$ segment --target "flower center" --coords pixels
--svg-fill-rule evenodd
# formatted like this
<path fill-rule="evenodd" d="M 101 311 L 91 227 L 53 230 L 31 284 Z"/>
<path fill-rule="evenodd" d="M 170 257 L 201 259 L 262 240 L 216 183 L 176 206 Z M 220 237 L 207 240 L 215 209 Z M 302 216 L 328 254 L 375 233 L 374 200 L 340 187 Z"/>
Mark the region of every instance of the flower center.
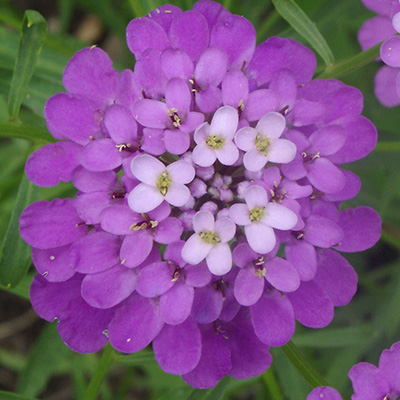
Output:
<path fill-rule="evenodd" d="M 156 182 L 156 185 L 159 189 L 161 194 L 165 196 L 171 183 L 172 183 L 172 179 L 169 176 L 167 172 L 163 172 L 158 178 Z"/>
<path fill-rule="evenodd" d="M 261 134 L 257 134 L 255 142 L 256 147 L 258 151 L 260 151 L 265 157 L 267 154 L 267 150 L 270 144 L 270 139 L 267 137 L 262 136 Z"/>
<path fill-rule="evenodd" d="M 219 136 L 215 135 L 210 135 L 206 141 L 206 144 L 210 147 L 214 149 L 217 149 L 222 148 L 225 141 L 225 139 Z"/>
<path fill-rule="evenodd" d="M 265 216 L 265 207 L 256 207 L 252 209 L 251 208 L 249 215 L 250 222 L 259 221 Z"/>
<path fill-rule="evenodd" d="M 221 240 L 217 234 L 215 232 L 211 231 L 207 231 L 205 232 L 201 232 L 199 236 L 208 244 L 213 244 L 213 245 L 221 242 Z"/>
<path fill-rule="evenodd" d="M 147 222 L 136 223 L 132 224 L 129 229 L 135 231 L 149 229 L 156 228 L 158 225 L 158 221 L 151 220 Z"/>
<path fill-rule="evenodd" d="M 174 127 L 178 128 L 181 124 L 181 120 L 178 114 L 178 110 L 175 108 L 169 108 L 171 109 L 167 109 L 167 113 L 171 120 Z"/>

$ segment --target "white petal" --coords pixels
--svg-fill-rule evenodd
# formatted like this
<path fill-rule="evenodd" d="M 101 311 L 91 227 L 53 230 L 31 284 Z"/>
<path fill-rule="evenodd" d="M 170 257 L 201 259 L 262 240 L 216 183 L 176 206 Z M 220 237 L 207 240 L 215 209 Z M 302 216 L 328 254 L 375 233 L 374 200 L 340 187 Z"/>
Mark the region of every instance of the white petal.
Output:
<path fill-rule="evenodd" d="M 231 141 L 226 141 L 223 145 L 223 147 L 214 150 L 217 158 L 223 165 L 231 165 L 235 163 L 238 159 L 239 157 L 239 152 L 235 144 Z"/>
<path fill-rule="evenodd" d="M 164 198 L 167 202 L 176 207 L 181 207 L 187 203 L 190 197 L 190 190 L 184 185 L 180 183 L 172 182 L 169 186 L 168 190 Z"/>
<path fill-rule="evenodd" d="M 243 158 L 243 162 L 245 167 L 248 171 L 255 172 L 259 171 L 264 167 L 268 160 L 268 158 L 255 148 L 246 153 Z"/>
<path fill-rule="evenodd" d="M 259 254 L 265 254 L 271 251 L 274 247 L 276 243 L 276 239 L 275 234 L 272 228 L 260 222 L 255 222 L 250 225 L 245 226 L 245 234 L 248 242 L 250 246 L 253 250 Z"/>
<path fill-rule="evenodd" d="M 211 166 L 215 161 L 217 157 L 215 151 L 211 148 L 204 142 L 198 144 L 193 150 L 192 154 L 192 158 L 193 162 L 200 166 L 205 167 Z"/>
<path fill-rule="evenodd" d="M 237 127 L 238 123 L 238 114 L 237 110 L 232 107 L 228 106 L 223 106 L 216 111 L 213 117 L 211 124 L 210 134 L 212 135 L 221 136 L 227 140 L 232 140 L 236 132 Z"/>
<path fill-rule="evenodd" d="M 288 163 L 292 161 L 295 157 L 297 149 L 294 143 L 288 140 L 284 139 L 278 139 L 272 141 L 267 151 L 267 156 L 269 161 L 279 163 Z"/>
<path fill-rule="evenodd" d="M 249 218 L 249 209 L 247 205 L 245 204 L 235 204 L 230 207 L 229 211 L 229 215 L 232 220 L 238 225 L 243 226 L 251 224 L 251 222 Z"/>
<path fill-rule="evenodd" d="M 234 236 L 236 232 L 236 226 L 234 222 L 229 218 L 224 218 L 224 217 L 216 220 L 214 228 L 215 233 L 216 233 L 221 240 L 222 244 L 230 241 Z"/>
<path fill-rule="evenodd" d="M 205 122 L 198 127 L 197 127 L 194 133 L 194 141 L 198 144 L 199 144 L 203 142 L 207 139 L 210 134 L 210 125 L 206 122 Z"/>
<path fill-rule="evenodd" d="M 196 233 L 211 231 L 215 230 L 214 229 L 215 222 L 214 221 L 214 217 L 212 213 L 208 211 L 198 211 L 193 218 L 193 228 Z"/>
<path fill-rule="evenodd" d="M 254 148 L 255 148 L 255 140 L 257 135 L 257 131 L 253 128 L 249 127 L 244 127 L 239 130 L 236 134 L 234 140 L 238 148 L 244 151 L 248 151 Z"/>
<path fill-rule="evenodd" d="M 188 263 L 192 265 L 197 265 L 206 258 L 210 251 L 213 246 L 211 244 L 207 244 L 199 235 L 193 234 L 185 243 L 182 249 L 181 255 L 184 260 Z"/>
<path fill-rule="evenodd" d="M 267 205 L 268 201 L 268 197 L 266 192 L 265 189 L 260 186 L 256 185 L 254 185 L 249 187 L 246 191 L 244 196 L 245 198 L 246 203 L 248 206 L 249 210 L 251 210 L 256 207 L 264 207 Z"/>
<path fill-rule="evenodd" d="M 145 154 L 144 155 L 140 155 L 134 158 L 131 163 L 131 170 L 133 175 L 139 180 L 144 183 L 148 185 L 155 186 L 157 178 L 164 172 L 166 171 L 166 167 L 162 162 L 155 158 L 149 155 Z"/>
<path fill-rule="evenodd" d="M 195 171 L 192 165 L 185 161 L 182 160 L 171 163 L 167 168 L 167 171 L 171 179 L 176 182 L 183 184 L 187 184 L 193 180 L 195 175 Z"/>
<path fill-rule="evenodd" d="M 286 121 L 282 114 L 275 112 L 270 112 L 262 117 L 257 124 L 255 129 L 259 132 L 264 136 L 270 138 L 279 138 L 283 132 L 286 126 Z"/>
<path fill-rule="evenodd" d="M 134 211 L 138 213 L 145 213 L 153 210 L 160 205 L 164 201 L 164 197 L 159 191 L 156 187 L 147 185 L 143 183 L 140 183 L 129 193 L 128 200 L 129 207 Z"/>
<path fill-rule="evenodd" d="M 228 244 L 223 243 L 213 246 L 206 258 L 206 262 L 209 269 L 212 274 L 221 276 L 229 272 L 232 267 L 232 256 L 231 251 Z"/>
<path fill-rule="evenodd" d="M 292 229 L 296 225 L 297 221 L 297 217 L 295 213 L 281 204 L 273 203 L 269 203 L 265 210 L 265 215 L 262 222 L 274 228 L 282 230 L 287 230 Z"/>

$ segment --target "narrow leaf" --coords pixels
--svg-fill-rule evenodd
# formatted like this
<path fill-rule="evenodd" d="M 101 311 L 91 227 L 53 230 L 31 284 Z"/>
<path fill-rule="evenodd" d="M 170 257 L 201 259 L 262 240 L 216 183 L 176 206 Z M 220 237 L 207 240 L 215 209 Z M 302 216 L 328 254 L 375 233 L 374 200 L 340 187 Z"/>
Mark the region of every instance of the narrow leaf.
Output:
<path fill-rule="evenodd" d="M 198 389 L 193 389 L 191 393 L 187 396 L 185 400 L 219 400 L 223 399 L 223 397 L 232 379 L 228 376 L 226 376 L 218 382 L 218 383 L 214 388 L 206 390 Z"/>
<path fill-rule="evenodd" d="M 31 203 L 38 200 L 39 188 L 32 184 L 24 174 L 20 184 L 14 209 L 12 213 L 10 222 L 0 250 L 0 284 L 9 288 L 15 287 L 22 279 L 28 270 L 31 264 L 31 260 L 30 247 L 21 239 L 19 232 L 19 217 L 23 210 Z"/>
<path fill-rule="evenodd" d="M 40 13 L 32 10 L 27 10 L 24 15 L 22 26 L 21 36 L 10 89 L 8 106 L 11 121 L 18 119 L 19 110 L 26 92 L 28 84 L 32 76 L 38 56 L 40 54 L 47 31 L 47 23 Z"/>
<path fill-rule="evenodd" d="M 333 65 L 334 57 L 332 52 L 324 38 L 321 34 L 316 26 L 296 3 L 294 0 L 272 0 L 273 4 L 280 15 L 291 25 L 294 30 L 306 40 L 307 40 L 314 49 L 321 57 L 327 66 Z"/>
<path fill-rule="evenodd" d="M 20 395 L 9 392 L 3 391 L 0 390 L 0 399 L 3 400 L 38 400 L 40 399 L 35 399 L 31 397 L 22 396 Z"/>
<path fill-rule="evenodd" d="M 16 138 L 25 139 L 42 145 L 55 142 L 55 138 L 50 135 L 46 129 L 39 127 L 35 125 L 27 124 L 22 124 L 15 122 L 2 122 L 0 125 L 0 137 Z"/>
<path fill-rule="evenodd" d="M 59 364 L 63 361 L 65 356 L 70 352 L 59 336 L 57 330 L 57 322 L 46 325 L 35 344 L 19 377 L 16 391 L 20 394 L 30 396 L 38 396 L 46 386 L 48 381 L 56 371 Z"/>

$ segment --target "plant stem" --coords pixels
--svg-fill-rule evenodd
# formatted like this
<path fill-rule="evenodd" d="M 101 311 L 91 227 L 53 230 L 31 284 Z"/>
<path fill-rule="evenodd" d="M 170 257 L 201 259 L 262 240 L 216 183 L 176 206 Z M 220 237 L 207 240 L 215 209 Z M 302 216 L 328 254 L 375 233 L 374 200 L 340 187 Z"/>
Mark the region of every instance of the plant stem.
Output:
<path fill-rule="evenodd" d="M 274 400 L 284 400 L 284 398 L 282 393 L 280 387 L 273 370 L 271 366 L 269 369 L 262 374 L 262 381 L 265 388 L 269 394 L 271 399 Z"/>
<path fill-rule="evenodd" d="M 350 58 L 331 66 L 327 67 L 324 72 L 317 76 L 316 79 L 327 79 L 338 78 L 356 70 L 375 60 L 380 56 L 380 49 L 382 42 L 376 45 L 365 51 L 361 52 Z"/>
<path fill-rule="evenodd" d="M 320 386 L 328 386 L 327 382 L 324 379 L 319 373 L 304 357 L 293 343 L 294 342 L 290 341 L 288 343 L 280 348 L 291 363 L 294 366 L 307 382 L 310 386 L 314 388 Z"/>
<path fill-rule="evenodd" d="M 395 152 L 400 151 L 400 141 L 386 141 L 382 142 L 378 142 L 376 146 L 375 151 L 390 152 Z"/>
<path fill-rule="evenodd" d="M 113 349 L 108 342 L 104 349 L 103 353 L 95 371 L 89 384 L 85 394 L 84 400 L 96 400 L 100 389 L 108 370 L 112 363 L 113 359 Z"/>

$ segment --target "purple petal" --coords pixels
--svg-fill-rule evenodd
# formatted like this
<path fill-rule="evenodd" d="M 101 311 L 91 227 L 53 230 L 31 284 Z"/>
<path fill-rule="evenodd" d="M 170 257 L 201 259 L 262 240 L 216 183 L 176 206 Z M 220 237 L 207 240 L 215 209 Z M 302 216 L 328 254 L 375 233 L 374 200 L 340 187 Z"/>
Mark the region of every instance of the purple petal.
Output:
<path fill-rule="evenodd" d="M 192 156 L 193 161 L 198 165 L 202 167 L 208 167 L 212 165 L 216 160 L 217 159 L 216 152 L 204 142 L 203 142 L 199 144 L 193 149 Z"/>
<path fill-rule="evenodd" d="M 383 351 L 380 357 L 379 364 L 379 370 L 384 374 L 387 381 L 397 393 L 400 393 L 399 370 L 400 372 L 400 341 L 391 346 L 391 348 Z"/>
<path fill-rule="evenodd" d="M 184 185 L 179 183 L 173 182 L 170 185 L 166 194 L 164 197 L 167 202 L 176 207 L 181 207 L 183 206 L 189 201 L 190 197 L 190 191 L 187 186 Z"/>
<path fill-rule="evenodd" d="M 118 81 L 117 92 L 116 96 L 115 103 L 126 107 L 132 112 L 133 106 L 138 100 L 144 97 L 136 81 L 132 70 L 126 69 L 121 72 L 120 77 Z"/>
<path fill-rule="evenodd" d="M 375 366 L 366 362 L 361 362 L 352 367 L 349 372 L 349 377 L 352 382 L 354 393 L 352 396 L 352 400 L 369 400 L 382 399 L 392 391 L 382 372 Z"/>
<path fill-rule="evenodd" d="M 307 176 L 311 184 L 317 189 L 325 193 L 334 193 L 338 192 L 344 188 L 345 182 L 345 178 L 343 172 L 334 164 L 326 158 L 316 158 L 308 167 L 308 172 Z"/>
<path fill-rule="evenodd" d="M 225 340 L 222 335 L 216 334 L 213 327 L 209 325 L 210 326 L 202 326 L 200 330 L 201 331 L 202 345 L 201 358 L 195 369 L 188 373 L 183 375 L 182 378 L 190 385 L 199 389 L 206 389 L 214 387 L 218 382 L 221 379 L 228 373 L 231 368 L 230 356 L 230 352 L 225 345 Z"/>
<path fill-rule="evenodd" d="M 80 218 L 84 220 L 86 224 L 92 225 L 100 223 L 101 221 L 100 215 L 103 210 L 108 207 L 115 204 L 116 201 L 110 196 L 109 192 L 95 192 L 78 194 L 76 198 L 76 209 Z"/>
<path fill-rule="evenodd" d="M 266 269 L 266 280 L 273 286 L 278 290 L 284 292 L 291 292 L 296 291 L 300 284 L 300 279 L 297 271 L 291 263 L 282 258 L 276 257 L 267 262 Z"/>
<path fill-rule="evenodd" d="M 137 280 L 137 284 L 136 289 L 139 294 L 145 297 L 156 297 L 161 295 L 167 291 L 174 286 L 173 275 L 173 268 L 168 263 L 164 262 L 157 262 L 149 265 L 145 267 L 141 270 Z"/>
<path fill-rule="evenodd" d="M 256 252 L 260 254 L 265 254 L 269 252 L 274 248 L 276 241 L 275 233 L 272 228 L 262 223 L 253 223 L 250 225 L 245 226 L 245 234 L 248 242 L 251 248 Z"/>
<path fill-rule="evenodd" d="M 102 229 L 106 231 L 115 235 L 128 235 L 132 233 L 132 231 L 130 228 L 134 223 L 138 223 L 142 220 L 140 216 L 132 211 L 130 208 L 124 205 L 118 205 L 105 208 L 100 215 L 100 221 Z"/>
<path fill-rule="evenodd" d="M 120 265 L 115 265 L 114 267 L 102 272 L 86 275 L 82 282 L 81 293 L 85 301 L 90 305 L 96 308 L 105 309 L 113 307 L 125 299 L 135 290 L 136 282 L 136 272 L 130 269 Z"/>
<path fill-rule="evenodd" d="M 159 333 L 163 325 L 162 319 L 160 317 L 159 308 L 157 303 L 151 299 L 147 299 L 135 293 L 133 293 L 122 305 L 116 312 L 115 316 L 111 322 L 108 330 L 108 334 L 111 345 L 119 351 L 127 353 L 134 353 L 148 346 L 151 342 Z"/>
<path fill-rule="evenodd" d="M 25 170 L 29 180 L 37 186 L 56 186 L 60 181 L 67 182 L 72 179 L 72 173 L 79 164 L 79 158 L 78 156 L 81 146 L 78 145 L 70 141 L 63 141 L 65 142 L 52 143 L 44 146 L 32 153 L 26 163 Z"/>
<path fill-rule="evenodd" d="M 243 67 L 244 64 L 250 62 L 255 49 L 256 39 L 256 33 L 252 24 L 244 17 L 236 15 L 227 15 L 225 18 L 221 19 L 216 23 L 211 32 L 210 45 L 221 48 L 228 54 L 230 67 L 239 69 Z"/>
<path fill-rule="evenodd" d="M 344 174 L 346 181 L 344 187 L 338 192 L 330 194 L 325 194 L 326 198 L 330 201 L 342 201 L 351 199 L 356 196 L 359 192 L 361 187 L 361 180 L 357 175 L 350 171 L 344 171 L 343 169 L 342 173 Z"/>
<path fill-rule="evenodd" d="M 135 144 L 137 137 L 137 125 L 131 113 L 127 108 L 120 105 L 115 104 L 109 107 L 108 107 L 104 115 L 104 124 L 111 138 L 115 144 Z"/>
<path fill-rule="evenodd" d="M 234 285 L 234 294 L 237 301 L 242 305 L 246 306 L 250 306 L 256 303 L 260 298 L 263 292 L 265 283 L 264 279 L 262 275 L 255 273 L 261 271 L 253 267 L 254 266 L 250 266 L 241 269 L 237 275 Z"/>
<path fill-rule="evenodd" d="M 194 369 L 200 360 L 201 352 L 201 335 L 196 323 L 189 317 L 185 322 L 179 325 L 165 325 L 163 329 L 153 341 L 153 347 L 155 358 L 164 371 L 173 374 L 185 374 Z"/>
<path fill-rule="evenodd" d="M 169 31 L 171 23 L 176 17 L 182 13 L 181 9 L 173 5 L 167 4 L 160 6 L 155 9 L 149 13 L 146 17 L 151 19 L 157 23 L 167 32 Z"/>
<path fill-rule="evenodd" d="M 209 25 L 210 31 L 211 31 L 214 25 L 220 20 L 231 13 L 227 10 L 220 4 L 216 2 L 207 0 L 201 0 L 194 3 L 193 8 L 196 11 L 202 14 L 207 20 Z"/>
<path fill-rule="evenodd" d="M 211 113 L 216 111 L 222 104 L 222 94 L 221 90 L 217 87 L 213 86 L 209 86 L 205 91 L 199 92 L 195 94 L 196 104 L 201 112 L 206 113 Z"/>
<path fill-rule="evenodd" d="M 158 224 L 155 230 L 154 239 L 157 243 L 168 244 L 180 239 L 183 229 L 181 221 L 178 218 L 170 217 L 162 221 Z"/>
<path fill-rule="evenodd" d="M 295 314 L 295 318 L 302 324 L 311 328 L 322 328 L 328 325 L 332 321 L 334 314 L 334 307 L 331 301 L 312 280 L 308 282 L 302 282 L 298 290 L 287 294 L 289 299 L 292 304 Z"/>
<path fill-rule="evenodd" d="M 116 146 L 113 140 L 107 138 L 90 141 L 85 147 L 83 147 L 80 153 L 80 162 L 82 166 L 90 171 L 99 172 L 103 171 L 112 170 L 117 167 L 121 165 L 122 161 L 121 153 Z"/>
<path fill-rule="evenodd" d="M 109 191 L 121 189 L 118 183 L 118 178 L 117 174 L 113 171 L 107 171 L 99 172 L 89 171 L 82 167 L 78 167 L 73 171 L 72 176 L 72 182 L 75 187 L 81 192 L 88 193 L 98 191 Z"/>
<path fill-rule="evenodd" d="M 160 297 L 160 312 L 164 322 L 170 325 L 177 325 L 183 323 L 189 316 L 191 311 L 194 295 L 194 290 L 192 287 L 188 286 L 182 281 L 177 281 L 174 286 Z"/>
<path fill-rule="evenodd" d="M 187 84 L 183 79 L 179 78 L 173 78 L 168 81 L 166 88 L 165 95 L 165 101 L 168 108 L 173 108 L 177 109 L 177 114 L 181 116 L 185 116 L 189 111 L 192 98 L 191 93 Z"/>
<path fill-rule="evenodd" d="M 254 148 L 245 153 L 245 154 L 243 158 L 243 163 L 245 167 L 248 171 L 255 172 L 260 171 L 266 164 L 268 160 L 268 158 L 258 150 Z"/>
<path fill-rule="evenodd" d="M 318 284 L 322 290 L 331 300 L 334 306 L 342 306 L 348 304 L 356 292 L 358 279 L 357 274 L 354 269 L 345 258 L 335 251 L 329 249 L 327 250 L 322 250 L 318 255 L 318 270 L 314 280 Z"/>
<path fill-rule="evenodd" d="M 218 243 L 220 244 L 213 245 L 206 257 L 206 262 L 209 269 L 212 274 L 219 276 L 224 275 L 229 272 L 232 267 L 232 257 L 230 248 L 227 243 Z"/>
<path fill-rule="evenodd" d="M 257 135 L 257 131 L 253 128 L 249 127 L 244 127 L 237 131 L 236 135 L 234 140 L 238 148 L 244 151 L 250 151 L 250 150 L 255 148 L 255 140 Z"/>
<path fill-rule="evenodd" d="M 332 387 L 326 386 L 322 387 L 318 387 L 312 390 L 307 397 L 306 400 L 322 400 L 320 399 L 327 400 L 342 400 L 342 398 L 340 394 L 337 390 Z"/>
<path fill-rule="evenodd" d="M 216 111 L 214 115 L 211 123 L 210 130 L 211 134 L 215 134 L 221 136 L 226 140 L 232 140 L 236 132 L 237 127 L 238 123 L 238 114 L 237 110 L 229 106 L 223 106 Z"/>
<path fill-rule="evenodd" d="M 204 51 L 201 55 L 199 60 L 196 65 L 194 73 L 195 81 L 201 88 L 205 89 L 211 85 L 217 86 L 221 83 L 222 79 L 226 72 L 228 68 L 228 57 L 226 53 L 221 49 L 216 47 L 210 47 Z"/>
<path fill-rule="evenodd" d="M 317 260 L 315 248 L 310 244 L 304 241 L 292 241 L 286 245 L 285 250 L 286 257 L 289 262 L 295 267 L 298 273 L 301 280 L 306 281 L 313 279 L 317 271 Z"/>
<path fill-rule="evenodd" d="M 190 57 L 193 61 L 197 61 L 202 53 L 207 47 L 209 43 L 209 34 L 208 25 L 206 19 L 198 12 L 189 10 L 184 12 L 173 20 L 169 33 L 169 37 L 172 47 L 184 50 Z"/>
<path fill-rule="evenodd" d="M 125 237 L 121 246 L 120 255 L 121 263 L 130 268 L 135 267 L 139 265 L 147 258 L 151 251 L 153 246 L 153 241 L 151 233 L 147 231 L 140 230 L 134 232 L 130 235 Z"/>
<path fill-rule="evenodd" d="M 242 116 L 250 122 L 259 120 L 263 116 L 267 113 L 277 110 L 279 102 L 277 95 L 271 90 L 267 89 L 261 89 L 253 91 L 249 94 L 248 99 Z"/>
<path fill-rule="evenodd" d="M 242 308 L 235 319 L 221 327 L 222 335 L 226 336 L 225 344 L 231 352 L 231 356 L 232 368 L 229 373 L 230 376 L 237 379 L 247 379 L 251 377 L 256 376 L 264 372 L 270 365 L 272 361 L 272 357 L 269 352 L 269 347 L 260 341 L 253 331 L 248 312 Z"/>
<path fill-rule="evenodd" d="M 277 291 L 268 292 L 268 293 L 260 298 L 258 302 L 250 307 L 251 318 L 255 333 L 262 342 L 270 346 L 278 347 L 287 343 L 293 335 L 295 330 L 295 321 L 293 308 L 288 298 L 284 296 Z"/>
<path fill-rule="evenodd" d="M 256 130 L 262 133 L 262 136 L 270 138 L 275 139 L 279 138 L 282 134 L 286 127 L 286 121 L 282 114 L 275 112 L 270 112 L 262 117 L 259 121 L 256 126 Z"/>
<path fill-rule="evenodd" d="M 323 156 L 331 155 L 337 152 L 344 144 L 346 140 L 346 131 L 339 125 L 330 125 L 316 131 L 311 135 L 309 139 L 311 143 L 313 149 L 315 153 L 319 153 Z"/>
<path fill-rule="evenodd" d="M 56 199 L 51 202 L 43 201 L 36 202 L 30 205 L 24 210 L 19 219 L 20 225 L 20 233 L 23 239 L 31 246 L 41 249 L 48 249 L 63 246 L 69 244 L 85 235 L 87 231 L 85 225 L 81 225 L 81 220 L 78 215 L 70 200 L 64 200 Z"/>
<path fill-rule="evenodd" d="M 233 250 L 233 261 L 238 267 L 243 268 L 248 264 L 258 258 L 257 253 L 254 252 L 247 243 L 240 243 L 240 244 L 236 246 Z"/>
<path fill-rule="evenodd" d="M 187 285 L 195 287 L 203 287 L 209 284 L 212 276 L 205 262 L 202 262 L 196 265 L 186 265 L 184 272 L 185 274 L 185 281 Z"/>
<path fill-rule="evenodd" d="M 395 35 L 385 40 L 382 45 L 380 49 L 380 54 L 382 61 L 386 64 L 391 67 L 400 67 L 400 42 L 399 37 Z"/>
<path fill-rule="evenodd" d="M 131 168 L 132 174 L 138 179 L 145 184 L 155 186 L 156 181 L 159 176 L 164 172 L 165 172 L 166 168 L 163 163 L 156 158 L 146 154 L 135 157 L 132 161 Z"/>
<path fill-rule="evenodd" d="M 329 157 L 331 161 L 338 164 L 352 162 L 366 157 L 374 148 L 377 142 L 377 131 L 373 123 L 363 116 L 360 116 L 344 124 L 347 131 L 347 138 L 345 143 L 341 149 L 336 154 Z"/>
<path fill-rule="evenodd" d="M 238 225 L 244 226 L 252 224 L 251 223 L 249 216 L 249 208 L 247 205 L 243 204 L 235 203 L 237 204 L 232 205 L 229 210 L 229 217 Z"/>
<path fill-rule="evenodd" d="M 214 228 L 214 218 L 211 212 L 207 211 L 201 211 L 196 213 L 193 219 L 193 226 L 195 233 L 199 233 L 207 231 L 212 231 Z"/>
<path fill-rule="evenodd" d="M 313 215 L 308 218 L 306 225 L 304 229 L 305 233 L 304 239 L 311 243 L 313 245 L 319 247 L 326 248 L 337 245 L 339 243 L 340 243 L 343 237 L 343 231 L 338 224 L 337 224 L 330 219 L 317 215 Z"/>
<path fill-rule="evenodd" d="M 221 292 L 217 290 L 211 285 L 200 288 L 196 288 L 192 308 L 192 315 L 195 321 L 200 324 L 207 324 L 217 320 L 221 312 L 223 304 L 223 298 Z"/>
<path fill-rule="evenodd" d="M 234 236 L 236 231 L 236 227 L 234 223 L 233 223 L 231 219 L 223 217 L 219 218 L 218 218 L 215 224 L 214 230 L 221 240 L 222 244 L 230 241 Z"/>
<path fill-rule="evenodd" d="M 162 52 L 161 57 L 161 63 L 162 69 L 167 78 L 170 79 L 176 77 L 181 78 L 188 81 L 192 77 L 194 69 L 194 65 L 192 61 L 186 52 L 180 49 L 167 48 Z"/>
<path fill-rule="evenodd" d="M 238 160 L 239 156 L 239 152 L 235 144 L 231 141 L 227 141 L 224 143 L 222 148 L 218 148 L 214 150 L 217 157 L 221 164 L 226 165 L 232 165 Z"/>
<path fill-rule="evenodd" d="M 399 73 L 398 68 L 393 68 L 386 66 L 382 66 L 376 74 L 375 77 L 375 84 L 374 88 L 375 90 L 375 94 L 379 101 L 386 107 L 392 107 L 396 106 L 400 104 L 400 98 L 398 94 L 398 90 L 396 88 L 396 83 Z"/>
<path fill-rule="evenodd" d="M 112 61 L 104 51 L 97 47 L 92 46 L 81 50 L 77 52 L 68 63 L 64 71 L 63 78 L 63 84 L 67 91 L 72 94 L 81 95 L 88 98 L 96 103 L 101 109 L 111 103 L 115 98 L 118 76 L 118 72 L 112 68 Z"/>
<path fill-rule="evenodd" d="M 100 272 L 108 269 L 118 263 L 119 259 L 119 254 L 121 243 L 119 238 L 106 232 L 94 232 L 83 237 L 73 243 L 70 250 L 70 263 L 78 273 L 90 274 Z"/>
<path fill-rule="evenodd" d="M 65 246 L 41 250 L 42 249 L 32 248 L 32 260 L 38 272 L 49 282 L 62 282 L 71 278 L 75 273 L 73 266 L 69 262 L 69 253 L 70 245 Z"/>
<path fill-rule="evenodd" d="M 231 70 L 226 73 L 222 82 L 222 96 L 223 104 L 231 106 L 235 108 L 239 107 L 241 101 L 244 105 L 247 100 L 249 89 L 248 85 L 248 81 L 246 77 L 242 71 L 236 70 Z"/>
<path fill-rule="evenodd" d="M 291 229 L 296 225 L 297 221 L 297 217 L 295 213 L 288 208 L 280 204 L 270 202 L 267 206 L 265 212 L 265 216 L 262 221 L 264 223 L 274 228 L 282 230 L 287 230 Z"/>
<path fill-rule="evenodd" d="M 85 145 L 90 142 L 91 138 L 97 137 L 100 132 L 100 128 L 95 121 L 95 114 L 97 110 L 96 105 L 88 100 L 78 98 L 66 93 L 59 93 L 49 98 L 46 104 L 44 112 L 48 130 L 56 139 L 69 139 L 78 144 Z"/>
<path fill-rule="evenodd" d="M 169 45 L 168 36 L 162 27 L 157 23 L 148 18 L 136 18 L 131 20 L 127 27 L 126 36 L 128 46 L 131 52 L 135 55 L 136 59 L 140 59 L 141 55 L 146 49 L 151 48 L 156 49 L 161 51 Z"/>
<path fill-rule="evenodd" d="M 193 234 L 186 242 L 182 250 L 182 258 L 188 263 L 194 265 L 198 264 L 206 258 L 210 251 L 213 245 L 206 243 L 198 234 Z"/>
<path fill-rule="evenodd" d="M 178 183 L 185 184 L 190 183 L 194 179 L 195 175 L 195 170 L 188 162 L 181 160 L 182 161 L 177 161 L 170 164 L 167 168 L 168 173 L 173 181 Z"/>
<path fill-rule="evenodd" d="M 165 103 L 159 101 L 148 99 L 143 99 L 135 103 L 133 111 L 136 120 L 142 125 L 146 127 L 158 129 L 164 129 L 168 127 L 170 122 L 167 112 L 167 107 Z"/>
<path fill-rule="evenodd" d="M 164 141 L 164 130 L 159 129 L 143 128 L 143 136 L 142 140 L 141 149 L 145 152 L 152 155 L 158 156 L 162 154 L 166 151 Z"/>
<path fill-rule="evenodd" d="M 267 205 L 268 201 L 268 197 L 266 192 L 265 189 L 260 186 L 256 185 L 252 185 L 245 193 L 245 200 L 247 205 L 250 210 L 257 207 L 263 207 Z"/>
<path fill-rule="evenodd" d="M 143 183 L 139 183 L 129 194 L 128 199 L 129 207 L 134 211 L 138 213 L 146 213 L 153 210 L 157 207 L 164 201 L 164 197 L 156 187 L 147 185 Z"/>
<path fill-rule="evenodd" d="M 316 65 L 316 58 L 312 51 L 301 44 L 291 39 L 284 38 L 272 37 L 256 47 L 254 55 L 249 65 L 246 69 L 246 73 L 250 80 L 254 80 L 259 87 L 269 82 L 276 73 L 284 68 L 293 73 L 297 84 L 306 84 L 312 79 Z"/>
<path fill-rule="evenodd" d="M 102 310 L 91 307 L 84 301 L 80 295 L 80 289 L 82 277 L 77 274 L 68 281 L 60 283 L 50 283 L 40 276 L 36 275 L 31 286 L 30 293 L 30 298 L 34 309 L 41 317 L 48 321 L 52 321 L 57 318 L 58 320 L 57 329 L 63 341 L 73 350 L 80 353 L 86 353 L 95 352 L 101 349 L 107 342 L 107 338 L 103 332 L 108 328 L 110 321 L 114 314 L 115 310 Z"/>

